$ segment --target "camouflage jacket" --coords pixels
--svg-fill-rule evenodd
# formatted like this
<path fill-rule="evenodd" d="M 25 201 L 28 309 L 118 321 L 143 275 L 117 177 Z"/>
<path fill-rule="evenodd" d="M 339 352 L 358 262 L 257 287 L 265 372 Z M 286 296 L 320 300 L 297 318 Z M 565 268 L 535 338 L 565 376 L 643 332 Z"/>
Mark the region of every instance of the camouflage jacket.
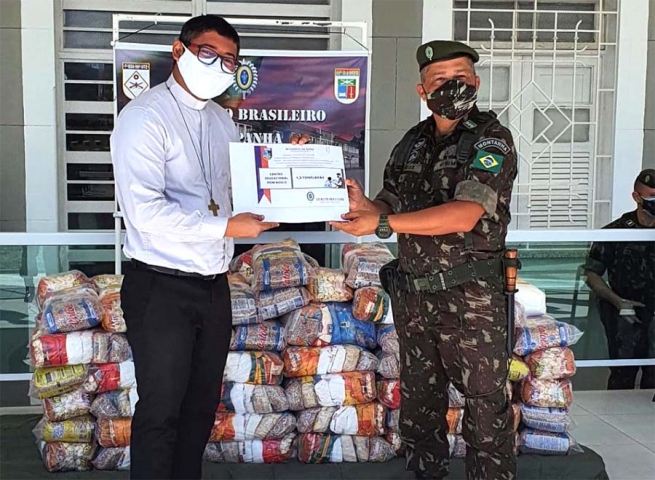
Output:
<path fill-rule="evenodd" d="M 655 308 L 655 242 L 596 242 L 592 246 L 588 255 L 585 270 L 594 272 L 602 276 L 607 272 L 609 287 L 623 299 L 642 302 L 646 305 L 646 309 L 638 309 L 637 314 L 643 314 L 647 317 L 653 317 Z M 637 211 L 626 213 L 618 219 L 605 226 L 604 229 L 622 229 L 645 228 L 638 222 Z"/>
<path fill-rule="evenodd" d="M 485 212 L 470 234 L 456 233 L 440 236 L 428 236 L 401 234 L 398 238 L 399 257 L 402 270 L 413 273 L 423 273 L 443 271 L 465 263 L 469 258 L 473 260 L 493 258 L 501 256 L 505 246 L 507 227 L 510 221 L 510 204 L 513 182 L 517 174 L 516 152 L 511 133 L 497 122 L 488 126 L 475 144 L 468 158 L 457 160 L 457 146 L 463 132 L 471 126 L 483 125 L 493 118 L 487 113 L 483 113 L 474 108 L 449 135 L 441 136 L 436 135 L 434 118 L 430 117 L 411 129 L 394 149 L 385 170 L 383 188 L 376 198 L 390 205 L 394 213 L 407 213 L 445 204 L 454 201 L 467 201 L 481 204 Z"/>

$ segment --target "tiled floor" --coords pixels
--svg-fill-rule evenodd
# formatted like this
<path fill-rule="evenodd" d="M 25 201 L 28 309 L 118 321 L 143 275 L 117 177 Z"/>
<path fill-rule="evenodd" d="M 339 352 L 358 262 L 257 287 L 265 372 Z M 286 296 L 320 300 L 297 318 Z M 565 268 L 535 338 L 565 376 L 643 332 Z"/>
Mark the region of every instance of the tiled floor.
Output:
<path fill-rule="evenodd" d="M 654 390 L 636 391 L 579 391 L 574 393 L 575 400 L 573 410 L 575 426 L 571 434 L 578 442 L 591 448 L 603 457 L 611 480 L 655 480 L 655 405 L 653 401 Z"/>

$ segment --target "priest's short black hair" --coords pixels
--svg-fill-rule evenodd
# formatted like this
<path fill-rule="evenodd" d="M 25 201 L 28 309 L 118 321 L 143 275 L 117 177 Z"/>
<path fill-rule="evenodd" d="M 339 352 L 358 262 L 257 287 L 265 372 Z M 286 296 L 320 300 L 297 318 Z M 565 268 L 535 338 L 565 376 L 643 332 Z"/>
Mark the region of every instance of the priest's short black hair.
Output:
<path fill-rule="evenodd" d="M 208 14 L 195 17 L 190 19 L 183 26 L 180 35 L 180 40 L 184 45 L 189 46 L 197 37 L 206 32 L 214 31 L 219 35 L 233 41 L 236 45 L 238 50 L 240 50 L 240 39 L 239 35 L 232 25 L 219 15 Z"/>

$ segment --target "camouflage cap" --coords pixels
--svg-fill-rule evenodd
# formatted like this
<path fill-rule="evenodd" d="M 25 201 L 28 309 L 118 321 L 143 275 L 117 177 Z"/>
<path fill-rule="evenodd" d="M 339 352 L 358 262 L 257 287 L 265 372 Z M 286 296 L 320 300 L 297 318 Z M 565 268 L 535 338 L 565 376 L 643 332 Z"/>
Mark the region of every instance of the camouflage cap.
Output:
<path fill-rule="evenodd" d="M 479 54 L 472 48 L 460 42 L 450 41 L 432 41 L 423 45 L 418 48 L 416 56 L 419 66 L 419 70 L 423 70 L 427 66 L 433 63 L 452 59 L 464 56 L 467 56 L 472 59 L 475 64 L 479 59 Z"/>
<path fill-rule="evenodd" d="M 655 188 L 655 169 L 646 169 L 641 172 L 637 178 L 636 182 L 637 182 L 650 188 Z"/>

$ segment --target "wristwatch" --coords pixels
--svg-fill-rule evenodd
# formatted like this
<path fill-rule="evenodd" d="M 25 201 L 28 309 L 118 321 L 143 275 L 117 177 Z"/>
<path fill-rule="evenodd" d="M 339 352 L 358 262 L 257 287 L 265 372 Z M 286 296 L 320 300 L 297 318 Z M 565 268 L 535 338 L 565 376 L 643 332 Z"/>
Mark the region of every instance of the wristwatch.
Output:
<path fill-rule="evenodd" d="M 379 218 L 379 222 L 378 226 L 375 231 L 376 236 L 381 239 L 388 239 L 393 235 L 393 231 L 389 223 L 388 215 L 382 214 Z"/>

